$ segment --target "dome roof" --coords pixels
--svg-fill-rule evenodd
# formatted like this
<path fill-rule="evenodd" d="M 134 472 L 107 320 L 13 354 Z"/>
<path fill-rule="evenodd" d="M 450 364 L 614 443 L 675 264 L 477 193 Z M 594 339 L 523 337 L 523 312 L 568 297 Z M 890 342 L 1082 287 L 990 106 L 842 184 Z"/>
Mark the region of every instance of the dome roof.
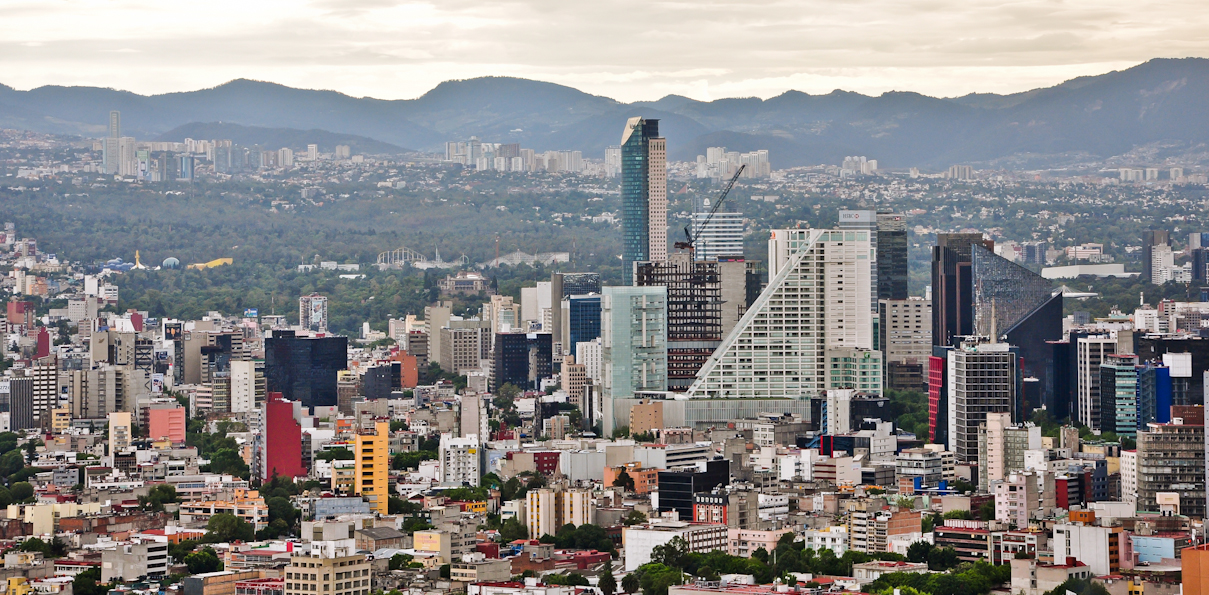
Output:
<path fill-rule="evenodd" d="M 180 262 L 177 258 L 173 257 L 169 257 L 164 259 L 162 263 L 162 268 L 169 269 L 174 269 L 179 267 Z"/>

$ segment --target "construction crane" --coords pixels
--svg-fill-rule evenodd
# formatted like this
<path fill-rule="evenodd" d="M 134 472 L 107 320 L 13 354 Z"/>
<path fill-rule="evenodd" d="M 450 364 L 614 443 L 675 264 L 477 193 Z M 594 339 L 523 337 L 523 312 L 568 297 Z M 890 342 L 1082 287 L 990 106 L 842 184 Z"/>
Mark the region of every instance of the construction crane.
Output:
<path fill-rule="evenodd" d="M 746 165 L 742 163 L 732 177 L 725 186 L 720 194 L 713 204 L 708 214 L 701 223 L 696 233 L 692 233 L 691 228 L 691 223 L 684 228 L 687 241 L 681 242 L 676 242 L 673 246 L 677 249 L 687 249 L 693 254 L 695 259 L 695 246 L 698 239 L 714 216 L 733 187 L 745 169 Z"/>

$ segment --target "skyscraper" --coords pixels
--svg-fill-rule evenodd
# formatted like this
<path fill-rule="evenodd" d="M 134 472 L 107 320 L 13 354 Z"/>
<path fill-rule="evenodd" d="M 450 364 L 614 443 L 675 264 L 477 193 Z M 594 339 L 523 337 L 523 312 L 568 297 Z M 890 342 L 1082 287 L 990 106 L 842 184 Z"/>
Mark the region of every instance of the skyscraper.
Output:
<path fill-rule="evenodd" d="M 104 173 L 109 174 L 118 174 L 121 160 L 120 133 L 120 112 L 115 110 L 109 113 L 108 132 L 103 144 L 103 163 Z"/>
<path fill-rule="evenodd" d="M 658 120 L 635 117 L 628 120 L 622 138 L 622 181 L 623 281 L 627 286 L 633 283 L 633 263 L 643 261 L 662 261 L 667 259 L 667 204 L 666 139 L 659 137 Z"/>
<path fill-rule="evenodd" d="M 601 303 L 602 366 L 604 407 L 604 433 L 609 436 L 613 429 L 613 398 L 630 398 L 637 391 L 665 391 L 667 387 L 668 366 L 667 357 L 667 289 L 661 286 L 649 287 L 605 287 Z"/>
<path fill-rule="evenodd" d="M 871 350 L 873 345 L 873 315 L 870 301 L 871 249 L 867 231 L 794 229 L 773 231 L 769 244 L 769 284 L 705 364 L 687 393 L 698 398 L 798 398 L 819 395 L 830 386 L 827 370 L 828 353 L 837 352 L 836 357 L 852 357 L 855 350 Z"/>
<path fill-rule="evenodd" d="M 877 241 L 876 245 L 877 257 L 877 267 L 878 299 L 905 300 L 908 296 L 908 234 L 904 215 L 891 213 L 877 213 Z"/>
<path fill-rule="evenodd" d="M 933 331 L 932 336 L 933 344 L 939 346 L 953 346 L 955 337 L 973 335 L 975 331 L 973 309 L 973 281 L 971 271 L 971 245 L 978 244 L 992 251 L 994 246 L 992 240 L 984 240 L 981 234 L 937 234 L 937 245 L 933 247 L 932 267 Z"/>
<path fill-rule="evenodd" d="M 1029 270 L 994 253 L 980 245 L 971 245 L 971 272 L 973 287 L 974 334 L 998 342 L 1001 338 L 1018 349 L 1022 361 L 1024 376 L 1037 378 L 1041 393 L 1039 401 L 1019 410 L 1018 415 L 1052 400 L 1053 382 L 1048 373 L 1053 351 L 1049 342 L 1062 340 L 1063 296 L 1054 290 L 1052 282 Z M 1018 418 L 1013 421 L 1020 423 L 1027 420 Z"/>
<path fill-rule="evenodd" d="M 1155 248 L 1159 246 L 1165 246 L 1169 247 L 1171 245 L 1170 232 L 1163 230 L 1145 230 L 1142 236 L 1142 268 L 1141 279 L 1145 282 L 1152 282 L 1154 270 L 1152 260 L 1154 257 Z"/>
<path fill-rule="evenodd" d="M 722 206 L 711 218 L 709 215 L 714 198 L 699 198 L 694 201 L 694 209 L 692 214 L 691 233 L 697 238 L 694 247 L 696 259 L 707 261 L 723 258 L 744 258 L 743 242 L 744 230 L 743 214 L 734 209 L 732 205 Z"/>
<path fill-rule="evenodd" d="M 958 462 L 975 464 L 978 460 L 978 430 L 980 425 L 986 422 L 988 413 L 1002 413 L 1013 414 L 1017 397 L 1017 357 L 1005 343 L 981 343 L 968 341 L 948 354 L 948 448 L 955 453 Z"/>

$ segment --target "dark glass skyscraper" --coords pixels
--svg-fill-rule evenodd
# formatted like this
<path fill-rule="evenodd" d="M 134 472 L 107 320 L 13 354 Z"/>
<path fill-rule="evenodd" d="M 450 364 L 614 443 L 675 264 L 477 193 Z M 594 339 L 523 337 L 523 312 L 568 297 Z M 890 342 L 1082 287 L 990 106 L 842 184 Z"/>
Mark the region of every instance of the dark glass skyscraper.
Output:
<path fill-rule="evenodd" d="M 937 245 L 933 247 L 932 269 L 933 329 L 933 344 L 939 346 L 954 346 L 954 337 L 972 335 L 974 331 L 973 300 L 973 285 L 971 271 L 971 245 L 978 244 L 993 250 L 993 241 L 984 240 L 981 234 L 937 234 Z"/>
<path fill-rule="evenodd" d="M 904 216 L 900 214 L 886 213 L 878 213 L 877 218 L 877 281 L 878 299 L 904 300 L 908 298 L 908 233 Z"/>
<path fill-rule="evenodd" d="M 621 179 L 623 248 L 623 285 L 633 284 L 633 263 L 643 261 L 664 261 L 667 257 L 666 140 L 659 137 L 658 120 L 635 117 L 628 120 L 621 141 L 622 164 Z"/>
<path fill-rule="evenodd" d="M 305 338 L 287 335 L 270 337 L 265 340 L 265 371 L 267 391 L 281 393 L 287 400 L 300 401 L 304 407 L 336 406 L 338 402 L 337 393 L 337 372 L 347 368 L 347 337 L 333 337 Z"/>
<path fill-rule="evenodd" d="M 493 392 L 499 387 L 510 383 L 521 389 L 537 389 L 539 380 L 552 376 L 552 335 L 548 333 L 496 333 L 494 352 L 494 367 L 491 388 Z"/>
<path fill-rule="evenodd" d="M 1024 377 L 1036 378 L 1039 382 L 1040 400 L 1028 404 L 1030 409 L 1052 401 L 1053 382 L 1049 375 L 1049 362 L 1054 351 L 1049 342 L 1062 340 L 1063 299 L 1061 293 L 1053 290 L 1052 282 L 1025 268 L 997 255 L 980 245 L 972 245 L 971 250 L 971 268 L 973 296 L 974 333 L 981 336 L 992 336 L 992 342 L 1001 338 L 1019 350 Z M 1018 410 L 1022 420 L 1027 418 L 1027 411 Z"/>

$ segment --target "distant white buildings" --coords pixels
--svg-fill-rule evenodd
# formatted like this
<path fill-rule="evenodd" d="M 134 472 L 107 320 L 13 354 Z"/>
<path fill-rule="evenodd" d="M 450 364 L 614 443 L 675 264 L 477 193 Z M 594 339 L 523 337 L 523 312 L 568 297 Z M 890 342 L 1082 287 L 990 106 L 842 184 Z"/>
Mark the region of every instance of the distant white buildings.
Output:
<path fill-rule="evenodd" d="M 748 178 L 767 177 L 771 172 L 771 167 L 769 159 L 769 151 L 764 149 L 745 153 L 740 153 L 736 151 L 727 151 L 725 147 L 708 147 L 706 155 L 697 155 L 696 177 L 702 178 L 726 179 L 734 175 L 741 164 L 747 166 L 741 177 Z"/>

